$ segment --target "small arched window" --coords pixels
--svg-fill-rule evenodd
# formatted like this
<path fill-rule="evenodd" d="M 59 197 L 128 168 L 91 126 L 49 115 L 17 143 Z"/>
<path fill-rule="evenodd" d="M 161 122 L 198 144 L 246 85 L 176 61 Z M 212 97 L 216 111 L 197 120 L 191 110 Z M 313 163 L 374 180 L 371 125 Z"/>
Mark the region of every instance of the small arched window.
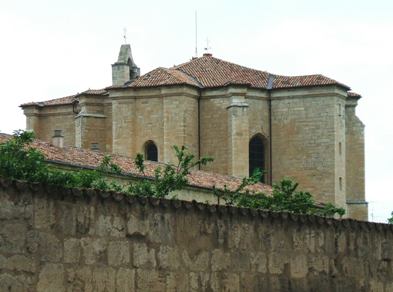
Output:
<path fill-rule="evenodd" d="M 145 154 L 146 160 L 154 161 L 158 161 L 158 151 L 156 146 L 154 142 L 152 141 L 147 141 L 145 144 Z"/>
<path fill-rule="evenodd" d="M 258 169 L 263 172 L 261 179 L 262 183 L 266 181 L 265 152 L 265 147 L 264 142 L 262 137 L 258 135 L 256 135 L 250 140 L 249 145 L 249 175 L 251 176 L 257 168 Z"/>

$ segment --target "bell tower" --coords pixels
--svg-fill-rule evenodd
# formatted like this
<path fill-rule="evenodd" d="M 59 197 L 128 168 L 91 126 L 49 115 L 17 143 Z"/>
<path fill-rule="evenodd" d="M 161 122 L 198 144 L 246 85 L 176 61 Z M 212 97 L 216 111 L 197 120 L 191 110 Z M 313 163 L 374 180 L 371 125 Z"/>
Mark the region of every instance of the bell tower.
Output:
<path fill-rule="evenodd" d="M 131 48 L 130 44 L 123 44 L 121 46 L 117 62 L 112 65 L 112 85 L 121 86 L 128 82 L 132 81 L 140 76 L 140 69 L 134 62 L 132 57 Z"/>

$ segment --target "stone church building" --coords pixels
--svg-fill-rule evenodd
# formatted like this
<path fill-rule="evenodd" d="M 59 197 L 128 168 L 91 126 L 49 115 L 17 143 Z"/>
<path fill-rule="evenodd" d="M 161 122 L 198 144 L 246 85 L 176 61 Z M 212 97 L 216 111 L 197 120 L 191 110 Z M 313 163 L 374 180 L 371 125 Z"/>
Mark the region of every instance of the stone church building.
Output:
<path fill-rule="evenodd" d="M 347 85 L 321 75 L 289 76 L 277 75 L 228 62 L 207 54 L 171 68 L 160 67 L 140 76 L 140 70 L 133 60 L 130 44 L 121 45 L 118 59 L 112 66 L 112 85 L 100 90 L 89 90 L 74 95 L 42 102 L 34 102 L 22 105 L 27 122 L 27 129 L 34 130 L 38 138 L 61 147 L 73 146 L 134 157 L 138 153 L 144 153 L 147 159 L 168 162 L 175 160 L 172 145 L 186 145 L 197 157 L 210 156 L 215 160 L 202 170 L 235 176 L 248 176 L 256 167 L 264 170 L 263 183 L 271 184 L 285 177 L 291 177 L 298 181 L 301 189 L 310 191 L 317 201 L 333 203 L 346 209 L 348 217 L 367 220 L 367 204 L 365 200 L 364 171 L 364 126 L 354 112 L 361 95 L 351 92 Z"/>

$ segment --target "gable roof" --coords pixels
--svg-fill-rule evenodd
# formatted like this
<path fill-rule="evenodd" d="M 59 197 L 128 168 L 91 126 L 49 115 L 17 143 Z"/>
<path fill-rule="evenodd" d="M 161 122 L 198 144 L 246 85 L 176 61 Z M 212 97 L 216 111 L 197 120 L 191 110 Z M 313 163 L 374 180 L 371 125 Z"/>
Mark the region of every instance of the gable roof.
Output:
<path fill-rule="evenodd" d="M 76 100 L 78 96 L 85 95 L 106 95 L 109 93 L 104 89 L 90 89 L 83 91 L 83 92 L 72 95 L 54 99 L 49 100 L 41 102 L 30 102 L 22 104 L 21 107 L 32 106 L 44 107 L 45 106 L 64 105 L 73 104 Z"/>
<path fill-rule="evenodd" d="M 66 147 L 62 148 L 56 147 L 48 143 L 36 139 L 32 144 L 33 147 L 41 151 L 49 163 L 63 164 L 75 167 L 86 168 L 95 168 L 99 166 L 105 155 L 105 153 L 99 152 L 73 147 Z M 230 190 L 234 190 L 241 184 L 242 180 L 241 178 L 213 173 L 197 170 L 188 175 L 188 184 L 193 187 L 197 187 L 207 189 L 211 189 L 214 187 L 221 189 L 223 189 L 225 185 Z M 111 153 L 112 161 L 120 167 L 125 174 L 140 178 L 141 176 L 132 158 Z M 164 166 L 164 164 L 150 161 L 145 161 L 145 172 L 147 176 L 153 178 L 155 169 L 160 166 Z M 256 192 L 262 192 L 270 194 L 272 189 L 269 185 L 260 183 L 248 187 L 248 190 Z M 11 135 L 0 133 L 0 144 L 12 137 Z"/>

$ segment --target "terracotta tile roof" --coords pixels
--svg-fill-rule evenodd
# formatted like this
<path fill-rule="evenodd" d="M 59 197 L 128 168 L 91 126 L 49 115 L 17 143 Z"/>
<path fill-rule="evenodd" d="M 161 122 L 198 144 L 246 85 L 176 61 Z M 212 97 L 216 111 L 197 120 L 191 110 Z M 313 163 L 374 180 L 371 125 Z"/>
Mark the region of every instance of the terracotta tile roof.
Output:
<path fill-rule="evenodd" d="M 87 90 L 82 92 L 76 95 L 76 96 L 85 95 L 106 95 L 109 93 L 104 89 L 89 89 Z"/>
<path fill-rule="evenodd" d="M 105 154 L 103 153 L 72 147 L 58 148 L 46 142 L 35 140 L 32 144 L 34 148 L 39 149 L 45 156 L 48 161 L 62 163 L 78 167 L 85 167 L 94 168 L 99 166 Z M 188 178 L 190 186 L 212 189 L 214 185 L 217 188 L 224 188 L 224 184 L 231 190 L 235 190 L 241 182 L 240 178 L 201 171 L 192 171 Z M 111 155 L 114 163 L 120 166 L 124 173 L 135 176 L 141 176 L 131 158 L 119 155 Z M 145 164 L 146 168 L 145 172 L 149 177 L 154 177 L 154 171 L 158 166 L 162 166 L 165 164 L 148 161 Z M 260 192 L 271 193 L 271 187 L 260 183 L 249 187 L 249 191 L 256 191 Z M 12 136 L 10 135 L 0 133 L 0 143 L 4 142 Z"/>
<path fill-rule="evenodd" d="M 200 86 L 194 79 L 182 72 L 177 70 L 159 67 L 159 68 L 153 70 L 145 74 L 128 85 L 128 87 L 152 87 L 166 85 L 179 85 L 183 84 L 190 85 L 198 87 Z"/>
<path fill-rule="evenodd" d="M 266 88 L 269 76 L 268 72 L 252 69 L 222 60 L 211 56 L 204 56 L 202 57 L 193 59 L 189 62 L 173 67 L 173 69 L 179 70 L 195 78 L 204 88 L 219 87 L 225 86 L 229 84 L 243 84 L 258 88 Z"/>
<path fill-rule="evenodd" d="M 348 97 L 361 98 L 361 95 L 355 92 L 348 91 L 348 93 L 347 91 Z"/>
<path fill-rule="evenodd" d="M 46 106 L 63 105 L 71 104 L 75 101 L 78 96 L 83 95 L 106 95 L 108 94 L 106 90 L 104 89 L 97 89 L 99 90 L 93 89 L 89 89 L 85 91 L 83 91 L 83 92 L 68 96 L 49 100 L 41 102 L 31 102 L 22 104 L 21 107 L 30 106 L 37 106 L 42 107 Z"/>
<path fill-rule="evenodd" d="M 179 84 L 187 84 L 203 88 L 210 88 L 221 87 L 229 85 L 244 85 L 256 88 L 261 88 L 265 89 L 269 86 L 274 89 L 304 87 L 314 86 L 337 85 L 349 89 L 349 87 L 332 79 L 319 74 L 314 75 L 294 76 L 288 76 L 276 75 L 242 66 L 207 55 L 199 58 L 195 58 L 189 62 L 173 67 L 169 69 L 161 68 L 156 69 L 142 76 L 127 86 L 130 87 L 148 87 Z M 268 85 L 269 77 L 272 83 Z M 175 75 L 181 73 L 185 75 Z"/>
<path fill-rule="evenodd" d="M 178 85 L 188 85 L 200 88 L 213 88 L 231 85 L 243 85 L 255 88 L 267 89 L 268 87 L 272 89 L 278 89 L 304 87 L 333 85 L 337 85 L 349 90 L 349 87 L 337 81 L 319 74 L 314 75 L 294 76 L 287 76 L 271 74 L 265 71 L 262 71 L 242 66 L 216 58 L 209 55 L 202 56 L 204 57 L 195 58 L 190 61 L 168 69 L 160 67 L 145 74 L 130 83 L 120 86 L 109 86 L 104 89 L 94 90 L 90 89 L 74 95 L 42 102 L 36 102 L 26 103 L 20 106 L 45 106 L 70 104 L 81 94 L 108 95 L 106 89 L 127 88 L 139 88 Z"/>
<path fill-rule="evenodd" d="M 30 106 L 37 106 L 41 107 L 46 106 L 61 105 L 72 104 L 75 100 L 76 95 L 72 95 L 64 97 L 53 99 L 41 102 L 31 102 L 22 104 L 21 107 Z"/>
<path fill-rule="evenodd" d="M 273 88 L 283 88 L 304 87 L 313 86 L 334 85 L 338 85 L 343 87 L 349 90 L 349 87 L 332 79 L 319 74 L 314 75 L 294 76 L 288 76 L 274 75 Z"/>

